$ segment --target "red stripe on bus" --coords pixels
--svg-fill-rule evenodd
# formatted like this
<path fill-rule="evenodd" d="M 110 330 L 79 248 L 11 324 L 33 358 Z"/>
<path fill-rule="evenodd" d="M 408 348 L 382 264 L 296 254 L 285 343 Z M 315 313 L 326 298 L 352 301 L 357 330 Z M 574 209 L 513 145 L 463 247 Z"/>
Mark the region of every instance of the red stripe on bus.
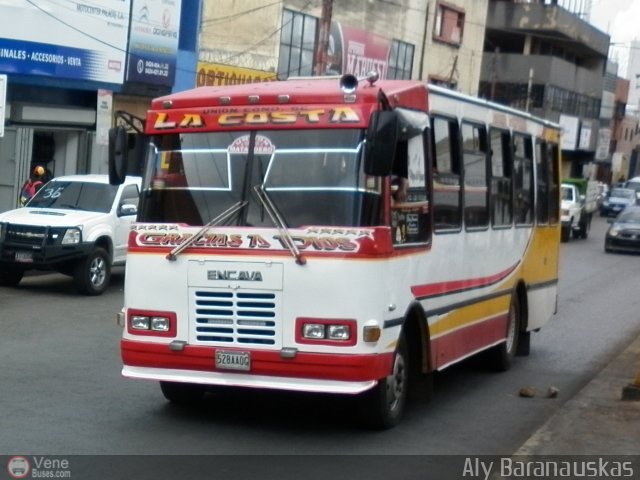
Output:
<path fill-rule="evenodd" d="M 512 266 L 505 270 L 490 276 L 468 279 L 443 282 L 412 286 L 411 290 L 415 298 L 422 298 L 457 293 L 470 289 L 488 286 L 497 283 L 510 275 L 515 270 L 519 263 L 519 261 Z"/>
<path fill-rule="evenodd" d="M 484 348 L 488 345 L 492 345 L 506 338 L 508 319 L 507 312 L 505 314 L 465 327 L 453 331 L 431 340 L 431 363 L 437 369 L 459 361 Z"/>

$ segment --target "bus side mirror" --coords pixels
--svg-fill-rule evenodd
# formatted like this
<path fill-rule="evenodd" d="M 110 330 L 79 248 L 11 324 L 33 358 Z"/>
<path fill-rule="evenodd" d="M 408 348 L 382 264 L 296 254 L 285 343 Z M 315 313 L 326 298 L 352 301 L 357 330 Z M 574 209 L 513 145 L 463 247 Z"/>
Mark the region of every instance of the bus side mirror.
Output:
<path fill-rule="evenodd" d="M 398 137 L 398 128 L 399 122 L 396 112 L 392 111 L 376 111 L 371 114 L 369 126 L 366 133 L 366 140 L 364 164 L 364 174 L 372 176 L 386 176 L 391 173 Z"/>
<path fill-rule="evenodd" d="M 110 184 L 114 185 L 118 185 L 124 182 L 127 172 L 129 149 L 129 135 L 124 127 L 118 126 L 109 129 L 108 163 L 109 177 Z"/>

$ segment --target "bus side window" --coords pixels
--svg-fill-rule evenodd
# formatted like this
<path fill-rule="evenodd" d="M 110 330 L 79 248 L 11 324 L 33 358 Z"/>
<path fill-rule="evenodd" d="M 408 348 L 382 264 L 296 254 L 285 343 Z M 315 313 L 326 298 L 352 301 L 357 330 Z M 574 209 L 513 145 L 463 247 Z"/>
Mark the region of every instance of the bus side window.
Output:
<path fill-rule="evenodd" d="M 560 178 L 559 167 L 560 163 L 559 159 L 560 151 L 558 143 L 547 143 L 547 148 L 548 152 L 547 156 L 549 177 L 549 221 L 551 225 L 557 225 L 560 220 L 560 204 L 559 200 L 560 192 Z"/>
<path fill-rule="evenodd" d="M 506 130 L 491 129 L 490 134 L 491 168 L 491 206 L 492 225 L 495 227 L 502 227 L 511 226 L 513 217 L 512 204 L 512 194 L 511 141 L 510 133 Z"/>
<path fill-rule="evenodd" d="M 435 231 L 459 230 L 462 224 L 461 203 L 460 172 L 459 144 L 458 140 L 458 125 L 456 120 L 434 116 L 432 120 L 432 144 L 434 164 L 433 169 L 433 218 Z"/>
<path fill-rule="evenodd" d="M 534 190 L 533 177 L 533 147 L 531 137 L 521 134 L 515 134 L 513 138 L 514 158 L 514 213 L 516 225 L 531 225 L 533 221 Z"/>
<path fill-rule="evenodd" d="M 472 124 L 465 121 L 462 125 L 462 145 L 464 168 L 464 217 L 465 227 L 469 229 L 486 228 L 489 223 L 488 192 L 488 177 L 487 172 L 488 150 L 485 125 Z"/>
<path fill-rule="evenodd" d="M 547 143 L 537 138 L 536 143 L 536 156 L 535 160 L 536 170 L 536 217 L 537 223 L 543 225 L 548 224 L 549 218 L 549 172 L 548 170 L 549 164 L 547 156 L 548 154 Z"/>

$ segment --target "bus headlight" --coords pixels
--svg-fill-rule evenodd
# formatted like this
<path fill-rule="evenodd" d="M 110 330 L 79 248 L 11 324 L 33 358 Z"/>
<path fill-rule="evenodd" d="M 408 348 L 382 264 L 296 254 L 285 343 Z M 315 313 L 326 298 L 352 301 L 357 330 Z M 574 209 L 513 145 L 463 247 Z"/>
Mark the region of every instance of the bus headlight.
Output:
<path fill-rule="evenodd" d="M 127 313 L 128 322 L 127 323 L 127 329 L 129 333 L 137 335 L 151 335 L 169 337 L 175 337 L 177 329 L 177 318 L 175 312 L 166 312 L 138 310 L 130 309 Z"/>
<path fill-rule="evenodd" d="M 170 328 L 170 320 L 166 317 L 151 317 L 150 328 L 153 331 L 168 332 Z"/>
<path fill-rule="evenodd" d="M 357 324 L 356 320 L 350 319 L 327 319 L 303 317 L 296 318 L 296 342 L 310 344 L 320 344 L 346 346 L 352 346 L 356 344 L 357 339 L 356 330 Z"/>
<path fill-rule="evenodd" d="M 131 317 L 131 322 L 130 324 L 132 329 L 139 330 L 149 330 L 150 324 L 150 318 L 147 316 L 143 316 L 135 315 Z"/>
<path fill-rule="evenodd" d="M 304 324 L 303 328 L 303 332 L 302 334 L 304 338 L 311 339 L 324 339 L 325 335 L 325 326 L 321 324 Z"/>
<path fill-rule="evenodd" d="M 351 335 L 350 333 L 350 329 L 349 325 L 335 324 L 337 325 L 328 325 L 326 332 L 326 338 L 333 340 L 340 340 L 344 341 L 349 340 Z"/>

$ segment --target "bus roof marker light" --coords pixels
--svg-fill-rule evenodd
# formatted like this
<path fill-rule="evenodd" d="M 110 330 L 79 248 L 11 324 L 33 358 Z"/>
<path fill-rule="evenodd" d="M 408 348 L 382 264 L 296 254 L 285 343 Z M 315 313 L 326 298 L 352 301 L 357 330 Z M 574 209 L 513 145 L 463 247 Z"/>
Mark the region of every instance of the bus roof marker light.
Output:
<path fill-rule="evenodd" d="M 220 97 L 220 104 L 224 106 L 230 105 L 231 101 L 231 97 L 227 96 L 222 96 L 224 97 Z"/>
<path fill-rule="evenodd" d="M 287 94 L 280 94 L 282 95 L 278 95 L 278 103 L 283 104 L 289 103 L 290 99 L 290 96 Z"/>
<path fill-rule="evenodd" d="M 173 104 L 171 100 L 166 100 L 164 101 L 163 102 L 163 108 L 168 109 L 172 108 Z"/>
<path fill-rule="evenodd" d="M 366 76 L 366 80 L 368 81 L 370 86 L 373 86 L 379 79 L 379 72 L 375 71 L 369 71 Z"/>
<path fill-rule="evenodd" d="M 257 95 L 250 95 L 248 98 L 248 102 L 251 104 L 258 104 L 260 101 L 260 97 Z"/>

